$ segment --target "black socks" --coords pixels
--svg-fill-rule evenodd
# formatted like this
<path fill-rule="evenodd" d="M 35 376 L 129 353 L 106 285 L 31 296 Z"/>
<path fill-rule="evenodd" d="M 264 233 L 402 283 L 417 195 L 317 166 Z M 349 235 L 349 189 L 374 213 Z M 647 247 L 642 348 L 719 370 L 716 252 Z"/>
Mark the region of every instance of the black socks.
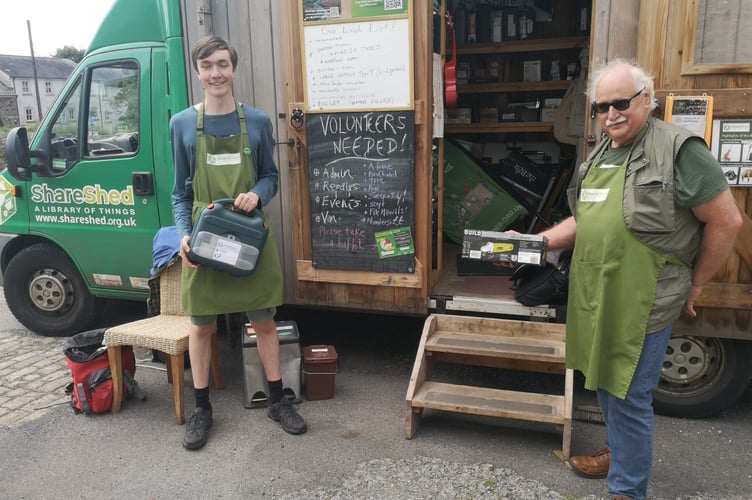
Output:
<path fill-rule="evenodd" d="M 209 410 L 213 409 L 209 401 L 209 390 L 208 386 L 200 389 L 198 388 L 194 388 L 194 391 L 196 403 L 196 408 L 201 408 Z"/>
<path fill-rule="evenodd" d="M 274 381 L 268 381 L 269 391 L 270 392 L 269 397 L 269 403 L 275 403 L 279 402 L 282 398 L 283 394 L 283 388 L 282 379 Z"/>

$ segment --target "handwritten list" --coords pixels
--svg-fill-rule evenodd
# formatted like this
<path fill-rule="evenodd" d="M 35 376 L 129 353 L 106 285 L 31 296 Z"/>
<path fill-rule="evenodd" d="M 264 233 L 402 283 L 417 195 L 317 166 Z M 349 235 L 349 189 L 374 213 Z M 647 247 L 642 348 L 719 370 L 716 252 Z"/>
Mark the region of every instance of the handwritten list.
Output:
<path fill-rule="evenodd" d="M 384 109 L 407 108 L 411 106 L 412 90 L 410 75 L 409 24 L 407 19 L 389 20 L 305 26 L 306 102 L 309 111 L 323 110 Z"/>
<path fill-rule="evenodd" d="M 370 112 L 309 114 L 306 118 L 306 128 L 312 251 L 312 263 L 314 267 L 369 270 L 383 272 L 413 272 L 414 258 L 412 231 L 414 220 L 414 111 L 374 111 Z"/>

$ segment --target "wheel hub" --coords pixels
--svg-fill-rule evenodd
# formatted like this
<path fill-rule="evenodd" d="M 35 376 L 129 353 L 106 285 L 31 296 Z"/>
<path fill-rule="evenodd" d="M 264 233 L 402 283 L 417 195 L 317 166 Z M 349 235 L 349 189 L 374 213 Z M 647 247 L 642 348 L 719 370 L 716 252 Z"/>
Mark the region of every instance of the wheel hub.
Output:
<path fill-rule="evenodd" d="M 677 337 L 671 339 L 668 345 L 661 372 L 662 379 L 667 382 L 677 384 L 689 384 L 707 375 L 713 359 L 717 359 L 717 351 L 712 343 L 707 343 L 701 339 L 690 337 Z"/>
<path fill-rule="evenodd" d="M 73 300 L 74 295 L 72 285 L 66 276 L 57 270 L 51 269 L 43 269 L 34 275 L 29 284 L 29 297 L 36 307 L 46 312 L 62 312 L 69 308 Z"/>

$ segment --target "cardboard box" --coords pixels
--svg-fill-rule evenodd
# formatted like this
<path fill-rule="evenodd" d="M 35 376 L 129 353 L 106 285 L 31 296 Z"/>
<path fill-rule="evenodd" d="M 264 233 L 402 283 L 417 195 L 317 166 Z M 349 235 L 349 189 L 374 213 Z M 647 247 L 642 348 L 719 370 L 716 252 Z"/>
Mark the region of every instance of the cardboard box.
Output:
<path fill-rule="evenodd" d="M 498 182 L 488 175 L 467 150 L 454 141 L 446 140 L 444 152 L 444 165 L 443 234 L 458 244 L 462 244 L 464 228 L 473 228 L 497 231 L 503 231 L 517 220 L 528 215 L 528 211 L 509 193 L 499 186 Z"/>
<path fill-rule="evenodd" d="M 557 111 L 558 113 L 558 108 L 542 108 L 541 111 L 541 116 L 540 121 L 545 122 L 554 121 L 556 116 Z"/>
<path fill-rule="evenodd" d="M 479 114 L 479 123 L 495 123 L 499 121 L 499 112 L 498 108 L 492 107 L 486 108 L 481 108 Z"/>
<path fill-rule="evenodd" d="M 527 60 L 523 62 L 523 82 L 537 81 L 541 81 L 541 60 Z"/>
<path fill-rule="evenodd" d="M 546 261 L 546 252 L 544 246 L 544 237 L 538 235 L 514 233 L 505 233 L 492 231 L 465 229 L 462 247 L 462 257 L 471 259 L 492 261 L 511 262 L 521 264 L 544 265 Z"/>
<path fill-rule="evenodd" d="M 450 124 L 467 124 L 471 123 L 472 113 L 470 108 L 447 108 L 445 111 L 445 123 Z"/>

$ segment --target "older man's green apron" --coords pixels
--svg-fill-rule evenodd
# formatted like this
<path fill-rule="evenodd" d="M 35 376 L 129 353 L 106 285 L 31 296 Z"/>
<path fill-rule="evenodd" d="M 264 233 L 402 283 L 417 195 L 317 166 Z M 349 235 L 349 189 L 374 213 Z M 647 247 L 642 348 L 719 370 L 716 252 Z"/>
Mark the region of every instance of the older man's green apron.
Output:
<path fill-rule="evenodd" d="M 657 278 L 667 259 L 665 255 L 640 242 L 627 228 L 622 215 L 624 181 L 631 150 L 620 148 L 611 150 L 595 160 L 583 181 L 576 207 L 576 241 L 571 265 L 570 286 L 566 325 L 567 337 L 566 363 L 568 368 L 580 370 L 586 377 L 585 388 L 593 390 L 599 387 L 620 398 L 625 398 L 641 352 L 650 312 L 655 296 Z"/>
<path fill-rule="evenodd" d="M 183 307 L 190 315 L 208 315 L 256 310 L 280 305 L 282 301 L 282 273 L 274 235 L 270 232 L 254 271 L 250 276 L 238 277 L 203 266 L 195 270 L 183 265 L 181 280 L 181 298 Z M 237 111 L 240 122 L 240 134 L 228 137 L 216 137 L 203 134 L 203 104 L 198 107 L 196 147 L 196 163 L 192 183 L 194 194 L 194 200 L 191 219 L 195 222 L 201 209 L 213 200 L 224 198 L 235 198 L 238 194 L 249 191 L 255 183 L 253 160 L 243 110 L 238 102 Z"/>

